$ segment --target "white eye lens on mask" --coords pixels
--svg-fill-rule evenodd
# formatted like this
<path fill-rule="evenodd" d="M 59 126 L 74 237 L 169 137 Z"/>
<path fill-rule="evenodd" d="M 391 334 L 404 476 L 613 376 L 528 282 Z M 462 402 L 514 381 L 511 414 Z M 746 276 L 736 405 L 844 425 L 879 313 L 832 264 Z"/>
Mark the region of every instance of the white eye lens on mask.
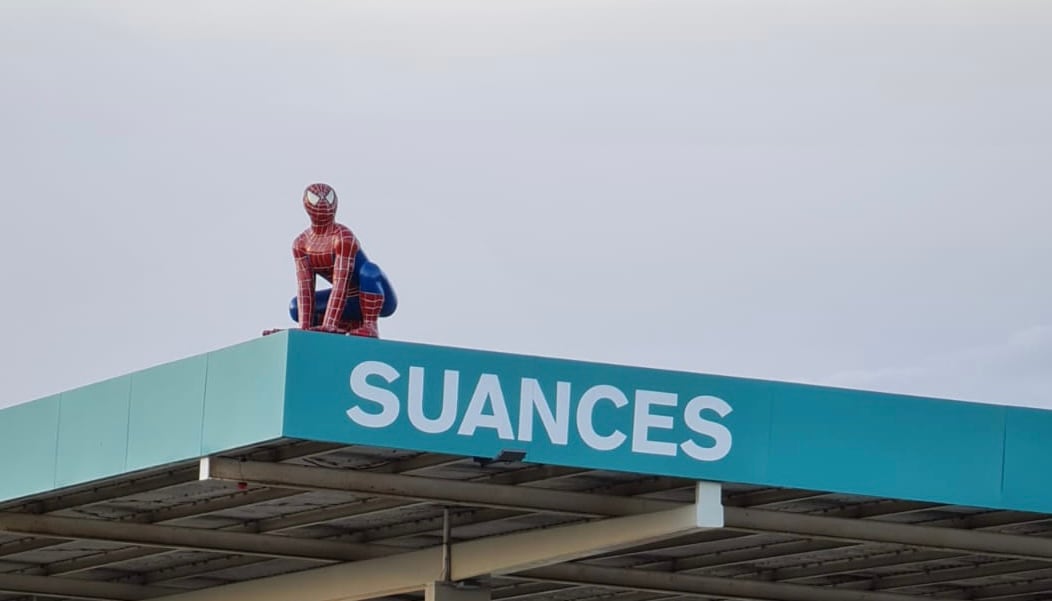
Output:
<path fill-rule="evenodd" d="M 320 199 L 318 196 L 311 191 L 306 191 L 306 197 L 307 201 L 312 205 L 317 205 Z"/>
<path fill-rule="evenodd" d="M 335 199 L 335 194 L 333 190 L 329 190 L 327 194 L 326 195 L 326 200 L 329 204 L 333 204 L 333 203 Z"/>

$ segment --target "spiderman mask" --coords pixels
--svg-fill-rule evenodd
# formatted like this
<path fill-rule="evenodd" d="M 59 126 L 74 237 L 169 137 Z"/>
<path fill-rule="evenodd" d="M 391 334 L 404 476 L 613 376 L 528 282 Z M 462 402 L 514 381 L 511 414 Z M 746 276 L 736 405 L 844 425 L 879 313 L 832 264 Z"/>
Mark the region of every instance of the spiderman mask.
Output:
<path fill-rule="evenodd" d="M 328 184 L 316 183 L 308 186 L 304 194 L 303 203 L 313 225 L 318 226 L 324 226 L 334 223 L 338 201 L 336 193 Z"/>

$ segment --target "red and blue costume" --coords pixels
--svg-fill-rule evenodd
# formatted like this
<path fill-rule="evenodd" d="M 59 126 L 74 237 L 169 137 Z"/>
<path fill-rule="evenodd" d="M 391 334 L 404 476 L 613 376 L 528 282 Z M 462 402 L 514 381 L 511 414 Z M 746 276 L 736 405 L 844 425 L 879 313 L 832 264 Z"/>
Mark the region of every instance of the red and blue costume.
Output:
<path fill-rule="evenodd" d="M 307 187 L 302 201 L 311 221 L 311 226 L 296 237 L 292 246 L 299 291 L 290 306 L 290 315 L 299 325 L 300 329 L 378 338 L 378 319 L 393 314 L 397 306 L 397 298 L 383 271 L 368 259 L 359 241 L 349 228 L 335 221 L 338 200 L 335 191 L 326 184 L 316 183 Z M 316 290 L 316 275 L 331 283 L 330 289 Z"/>

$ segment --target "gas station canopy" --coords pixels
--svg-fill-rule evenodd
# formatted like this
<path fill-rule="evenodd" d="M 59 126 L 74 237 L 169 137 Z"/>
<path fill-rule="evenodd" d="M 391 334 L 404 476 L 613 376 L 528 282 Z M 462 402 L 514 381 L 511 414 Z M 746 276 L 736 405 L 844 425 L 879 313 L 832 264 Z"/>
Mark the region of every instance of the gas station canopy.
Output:
<path fill-rule="evenodd" d="M 706 599 L 904 601 L 911 599 L 1052 600 L 1052 487 L 1048 483 L 1052 412 L 1038 410 L 291 331 L 148 369 L 0 411 L 0 600 L 24 599 L 329 601 L 378 598 L 459 601 L 490 599 L 622 600 Z"/>

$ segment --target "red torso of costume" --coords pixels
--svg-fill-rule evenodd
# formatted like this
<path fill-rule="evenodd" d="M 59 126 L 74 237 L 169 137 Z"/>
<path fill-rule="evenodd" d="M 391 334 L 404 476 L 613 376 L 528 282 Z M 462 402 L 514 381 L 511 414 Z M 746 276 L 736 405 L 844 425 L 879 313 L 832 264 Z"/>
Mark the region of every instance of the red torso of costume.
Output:
<path fill-rule="evenodd" d="M 320 276 L 330 282 L 334 282 L 334 270 L 336 266 L 338 256 L 349 257 L 352 261 L 358 250 L 359 245 L 357 239 L 349 228 L 339 223 L 333 223 L 316 231 L 313 227 L 301 233 L 296 239 L 294 245 L 297 258 L 305 256 L 311 272 Z"/>
<path fill-rule="evenodd" d="M 323 225 L 316 225 L 300 234 L 295 240 L 293 246 L 299 290 L 301 328 L 312 329 L 310 321 L 313 312 L 313 302 L 316 274 L 332 283 L 332 291 L 320 329 L 327 331 L 344 331 L 349 324 L 341 324 L 341 317 L 346 303 L 350 297 L 356 297 L 358 293 L 357 287 L 352 281 L 355 258 L 359 249 L 359 243 L 350 229 L 343 225 L 334 222 Z"/>

